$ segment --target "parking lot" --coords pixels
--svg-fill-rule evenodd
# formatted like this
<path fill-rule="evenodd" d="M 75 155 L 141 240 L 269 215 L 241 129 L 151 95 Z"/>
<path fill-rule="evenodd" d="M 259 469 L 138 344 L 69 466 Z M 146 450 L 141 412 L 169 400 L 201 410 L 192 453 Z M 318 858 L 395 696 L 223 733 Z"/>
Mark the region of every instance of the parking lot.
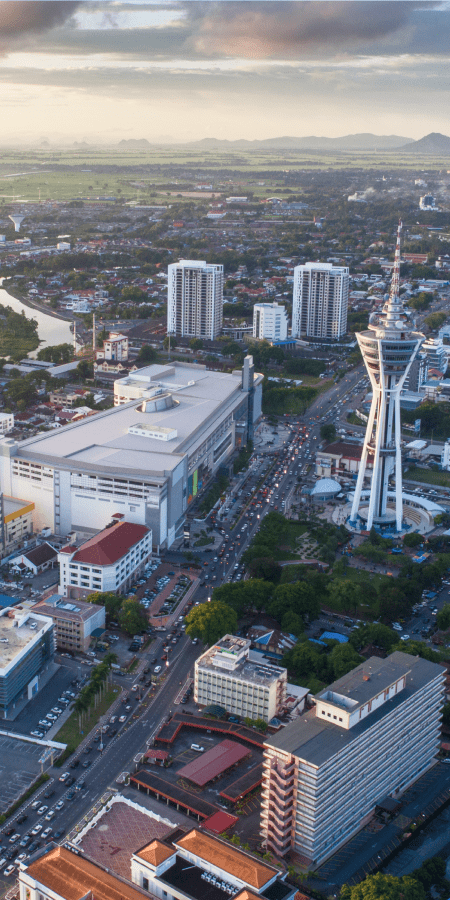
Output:
<path fill-rule="evenodd" d="M 74 677 L 73 671 L 62 665 L 46 685 L 27 704 L 14 720 L 3 720 L 2 727 L 23 734 L 29 735 L 34 730 L 39 728 L 38 724 L 39 720 L 44 719 L 52 707 L 58 707 L 58 699 L 65 690 L 70 689 L 71 682 Z M 46 734 L 50 737 L 58 730 L 59 726 L 58 724 Z"/>
<path fill-rule="evenodd" d="M 39 760 L 44 748 L 41 746 L 0 735 L 0 814 L 3 814 L 40 774 Z"/>

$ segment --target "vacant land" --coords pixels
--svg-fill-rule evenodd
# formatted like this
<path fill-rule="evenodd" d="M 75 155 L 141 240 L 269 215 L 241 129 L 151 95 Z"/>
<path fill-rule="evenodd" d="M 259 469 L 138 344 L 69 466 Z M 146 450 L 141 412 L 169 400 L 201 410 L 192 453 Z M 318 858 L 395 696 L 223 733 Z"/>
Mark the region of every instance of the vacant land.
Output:
<path fill-rule="evenodd" d="M 450 487 L 450 473 L 442 471 L 424 469 L 416 467 L 410 467 L 404 474 L 404 479 L 408 479 L 419 482 L 447 487 Z"/>

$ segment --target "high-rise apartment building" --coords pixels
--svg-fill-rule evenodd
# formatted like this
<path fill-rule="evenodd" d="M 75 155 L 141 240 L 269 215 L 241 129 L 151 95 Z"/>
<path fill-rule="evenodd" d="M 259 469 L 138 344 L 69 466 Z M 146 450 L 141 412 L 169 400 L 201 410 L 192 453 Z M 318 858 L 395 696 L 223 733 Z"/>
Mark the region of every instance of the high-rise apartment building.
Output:
<path fill-rule="evenodd" d="M 349 267 L 337 267 L 327 263 L 309 262 L 294 268 L 293 306 L 292 321 L 292 336 L 323 340 L 337 340 L 346 334 L 349 282 Z"/>
<path fill-rule="evenodd" d="M 213 265 L 203 261 L 182 260 L 168 266 L 168 292 L 167 329 L 168 333 L 183 337 L 192 337 L 213 340 L 218 336 L 222 328 L 223 312 L 223 265 Z"/>
<path fill-rule="evenodd" d="M 377 805 L 389 795 L 398 796 L 434 763 L 440 740 L 440 722 L 444 683 L 444 668 L 432 662 L 397 651 L 385 659 L 372 657 L 316 695 L 316 706 L 265 740 L 261 819 L 262 839 L 268 850 L 282 856 L 291 850 L 301 855 L 313 866 L 317 866 L 362 827 Z"/>
<path fill-rule="evenodd" d="M 265 340 L 273 342 L 286 340 L 288 327 L 288 319 L 285 308 L 276 302 L 271 303 L 265 303 L 255 304 L 253 308 L 253 338 L 260 340 Z"/>

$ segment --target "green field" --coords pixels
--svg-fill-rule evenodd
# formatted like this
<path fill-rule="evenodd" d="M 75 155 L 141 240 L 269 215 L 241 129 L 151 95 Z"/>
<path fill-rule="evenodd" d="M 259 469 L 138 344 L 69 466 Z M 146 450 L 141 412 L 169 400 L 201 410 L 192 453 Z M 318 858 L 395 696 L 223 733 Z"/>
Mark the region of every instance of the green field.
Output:
<path fill-rule="evenodd" d="M 100 196 L 113 196 L 142 203 L 160 203 L 163 196 L 177 190 L 176 167 L 196 166 L 202 170 L 202 177 L 211 176 L 214 180 L 214 189 L 226 194 L 232 191 L 231 171 L 251 178 L 251 191 L 256 199 L 263 198 L 276 189 L 277 194 L 288 197 L 293 192 L 285 188 L 283 171 L 331 171 L 362 169 L 366 171 L 419 169 L 425 168 L 430 172 L 448 167 L 448 159 L 444 157 L 418 156 L 414 154 L 353 152 L 330 153 L 295 151 L 201 151 L 175 147 L 157 147 L 148 150 L 92 149 L 78 150 L 4 151 L 0 167 L 0 203 L 15 200 L 25 202 L 87 198 L 93 200 Z M 207 199 L 199 190 L 198 199 L 206 203 Z M 177 202 L 191 202 L 191 198 L 177 198 Z M 180 191 L 187 188 L 180 180 Z M 295 187 L 294 193 L 301 193 L 301 188 Z M 246 190 L 244 179 L 241 192 Z"/>
<path fill-rule="evenodd" d="M 410 467 L 404 474 L 404 479 L 409 479 L 415 481 L 433 485 L 437 485 L 446 487 L 450 487 L 450 473 L 442 471 L 427 470 L 416 467 Z"/>

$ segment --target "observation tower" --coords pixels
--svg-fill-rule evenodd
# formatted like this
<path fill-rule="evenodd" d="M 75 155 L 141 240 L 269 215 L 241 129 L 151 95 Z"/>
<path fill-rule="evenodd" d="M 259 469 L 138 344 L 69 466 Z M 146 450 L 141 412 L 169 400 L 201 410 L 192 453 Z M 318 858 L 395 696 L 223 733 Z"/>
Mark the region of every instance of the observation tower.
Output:
<path fill-rule="evenodd" d="M 400 253 L 400 239 L 402 224 L 400 220 L 398 228 L 395 258 L 389 297 L 377 321 L 369 324 L 369 330 L 356 335 L 371 384 L 373 393 L 354 498 L 349 523 L 355 525 L 358 517 L 366 522 L 366 529 L 370 530 L 374 526 L 380 530 L 394 527 L 399 532 L 402 527 L 403 508 L 402 499 L 401 420 L 400 413 L 400 394 L 408 371 L 424 339 L 422 334 L 411 331 L 407 323 L 399 293 Z M 361 509 L 361 494 L 370 456 L 373 462 L 370 497 Z M 395 511 L 387 506 L 388 485 L 391 474 L 395 474 Z"/>

